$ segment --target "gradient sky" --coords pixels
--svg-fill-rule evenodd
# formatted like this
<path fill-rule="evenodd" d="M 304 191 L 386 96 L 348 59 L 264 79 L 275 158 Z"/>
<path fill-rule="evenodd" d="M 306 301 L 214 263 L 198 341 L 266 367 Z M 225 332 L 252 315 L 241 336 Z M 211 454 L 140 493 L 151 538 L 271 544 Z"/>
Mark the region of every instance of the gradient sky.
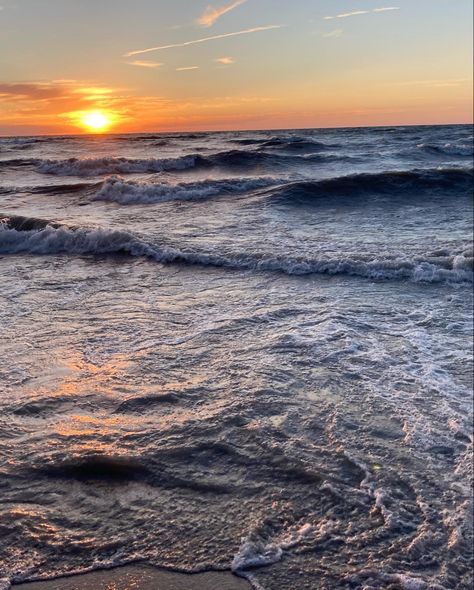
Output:
<path fill-rule="evenodd" d="M 113 132 L 285 128 L 472 122 L 472 0 L 217 0 L 213 1 L 189 0 L 0 0 L 0 135 L 83 132 L 79 122 L 87 111 L 102 110 L 114 118 Z"/>

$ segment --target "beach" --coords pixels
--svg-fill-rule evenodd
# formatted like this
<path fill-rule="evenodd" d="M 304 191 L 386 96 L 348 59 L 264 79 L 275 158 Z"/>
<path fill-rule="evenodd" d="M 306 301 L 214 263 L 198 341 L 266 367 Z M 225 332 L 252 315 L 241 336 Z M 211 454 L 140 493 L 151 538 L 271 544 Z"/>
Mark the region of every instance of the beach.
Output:
<path fill-rule="evenodd" d="M 219 572 L 188 575 L 175 573 L 148 567 L 134 566 L 129 566 L 107 571 L 99 571 L 80 576 L 15 585 L 15 590 L 112 590 L 171 590 L 244 590 L 251 587 L 243 580 L 229 574 Z"/>

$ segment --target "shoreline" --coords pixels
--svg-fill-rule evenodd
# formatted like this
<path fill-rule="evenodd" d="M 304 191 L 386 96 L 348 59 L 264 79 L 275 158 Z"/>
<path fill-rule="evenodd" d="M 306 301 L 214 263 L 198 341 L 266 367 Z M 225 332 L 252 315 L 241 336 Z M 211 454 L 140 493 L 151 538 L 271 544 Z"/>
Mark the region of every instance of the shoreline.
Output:
<path fill-rule="evenodd" d="M 137 565 L 129 565 L 109 569 L 39 581 L 12 583 L 12 590 L 112 590 L 163 590 L 251 590 L 251 586 L 248 581 L 233 574 L 229 571 L 219 572 L 208 572 L 189 574 L 175 572 L 151 566 Z"/>

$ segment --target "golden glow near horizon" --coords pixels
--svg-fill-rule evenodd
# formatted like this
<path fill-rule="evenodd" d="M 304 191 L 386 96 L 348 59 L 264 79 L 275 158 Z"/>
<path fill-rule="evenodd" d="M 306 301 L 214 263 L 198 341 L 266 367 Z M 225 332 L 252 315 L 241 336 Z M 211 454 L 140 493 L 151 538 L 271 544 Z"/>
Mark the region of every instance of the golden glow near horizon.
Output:
<path fill-rule="evenodd" d="M 93 111 L 84 113 L 80 121 L 83 126 L 91 131 L 98 133 L 104 132 L 108 130 L 113 123 L 111 115 L 100 111 Z"/>

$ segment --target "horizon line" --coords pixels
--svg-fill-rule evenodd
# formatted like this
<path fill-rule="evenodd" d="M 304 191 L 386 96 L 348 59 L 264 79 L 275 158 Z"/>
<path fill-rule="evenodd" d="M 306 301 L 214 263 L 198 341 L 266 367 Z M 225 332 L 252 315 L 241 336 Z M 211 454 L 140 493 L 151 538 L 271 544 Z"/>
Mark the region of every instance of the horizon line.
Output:
<path fill-rule="evenodd" d="M 196 133 L 208 134 L 213 133 L 237 133 L 279 131 L 299 131 L 322 130 L 361 129 L 391 128 L 414 127 L 430 127 L 469 126 L 474 126 L 474 120 L 469 122 L 429 123 L 411 123 L 405 124 L 401 123 L 393 124 L 356 125 L 340 126 L 296 127 L 276 127 L 260 128 L 199 130 L 193 129 L 149 131 L 138 131 L 114 132 L 100 133 L 99 136 L 122 136 L 126 135 L 171 134 Z M 60 133 L 20 134 L 19 135 L 3 134 L 0 130 L 0 138 L 29 137 L 53 137 L 76 136 L 81 137 L 85 136 L 98 137 L 97 133 L 84 132 L 72 133 Z"/>

